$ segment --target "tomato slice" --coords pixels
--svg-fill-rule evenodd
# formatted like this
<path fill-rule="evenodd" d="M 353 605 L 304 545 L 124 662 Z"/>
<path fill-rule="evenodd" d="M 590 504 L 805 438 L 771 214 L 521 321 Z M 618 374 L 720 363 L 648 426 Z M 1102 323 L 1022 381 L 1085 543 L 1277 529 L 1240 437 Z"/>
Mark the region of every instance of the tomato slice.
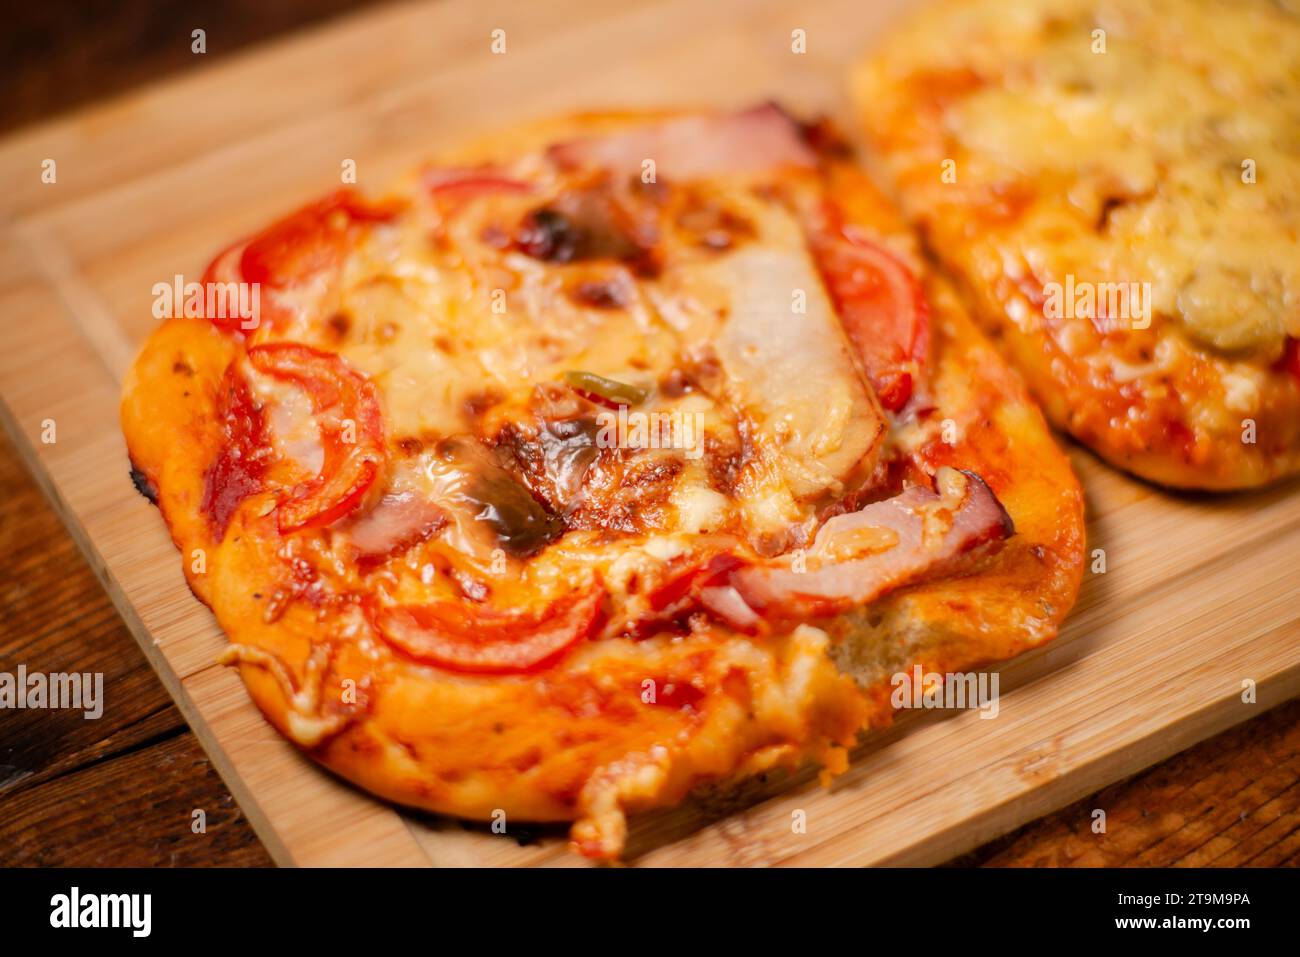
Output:
<path fill-rule="evenodd" d="M 292 287 L 339 268 L 348 248 L 355 240 L 357 231 L 372 224 L 390 220 L 400 211 L 397 202 L 373 203 L 365 200 L 352 189 L 345 188 L 334 192 L 278 221 L 251 239 L 228 248 L 215 259 L 204 274 L 204 282 L 239 282 L 256 283 L 272 292 L 272 301 L 261 301 L 261 319 L 273 322 L 282 311 L 273 300 L 275 291 Z M 216 325 L 230 329 L 249 328 L 241 316 L 217 316 L 208 318 Z"/>
<path fill-rule="evenodd" d="M 389 643 L 417 660 L 455 671 L 488 674 L 522 673 L 547 665 L 573 644 L 590 635 L 600 621 L 604 589 L 596 587 L 560 598 L 539 613 L 506 612 L 452 601 L 384 608 L 374 615 L 378 629 Z"/>
<path fill-rule="evenodd" d="M 205 290 L 217 285 L 243 284 L 245 280 L 240 269 L 240 260 L 247 242 L 240 242 L 226 249 L 211 262 L 203 274 L 202 280 Z M 225 315 L 207 315 L 207 320 L 217 327 L 230 331 L 248 331 L 260 324 L 260 301 L 259 304 L 259 315 L 243 316 L 234 314 L 234 310 L 228 310 Z"/>
<path fill-rule="evenodd" d="M 233 362 L 228 368 L 222 383 L 218 406 L 223 441 L 217 458 L 204 474 L 204 487 L 201 508 L 207 516 L 215 538 L 221 540 L 237 507 L 250 495 L 261 490 L 271 451 L 264 411 L 255 401 L 247 383 Z"/>
<path fill-rule="evenodd" d="M 265 230 L 244 247 L 240 265 L 245 280 L 281 288 L 293 285 L 336 266 L 346 250 L 351 233 L 356 226 L 390 220 L 396 215 L 397 206 L 393 204 L 373 204 L 364 200 L 353 190 L 344 188 L 296 211 Z"/>
<path fill-rule="evenodd" d="M 846 333 L 856 348 L 882 406 L 894 413 L 902 409 L 915 391 L 915 375 L 924 372 L 929 352 L 929 307 L 922 288 L 906 265 L 883 247 L 842 223 L 842 217 L 834 207 L 828 207 L 820 222 L 811 229 L 810 246 Z"/>
<path fill-rule="evenodd" d="M 373 384 L 338 356 L 300 344 L 279 342 L 254 346 L 248 350 L 248 359 L 258 371 L 295 384 L 306 392 L 320 426 L 324 459 L 319 475 L 298 487 L 288 500 L 280 503 L 277 520 L 280 532 L 329 525 L 356 509 L 375 481 L 386 460 L 381 409 Z"/>

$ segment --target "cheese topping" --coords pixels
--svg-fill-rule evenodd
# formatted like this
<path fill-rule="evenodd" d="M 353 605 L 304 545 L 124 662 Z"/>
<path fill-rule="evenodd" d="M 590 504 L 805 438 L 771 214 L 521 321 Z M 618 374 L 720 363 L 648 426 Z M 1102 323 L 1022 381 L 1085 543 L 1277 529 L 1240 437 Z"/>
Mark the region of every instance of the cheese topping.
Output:
<path fill-rule="evenodd" d="M 953 21 L 946 30 L 908 36 L 931 69 L 972 70 L 974 88 L 959 94 L 943 117 L 948 156 L 959 155 L 955 189 L 968 196 L 1014 205 L 1014 183 L 1028 180 L 1044 195 L 1014 224 L 1018 244 L 1043 282 L 1150 283 L 1154 316 L 1175 318 L 1195 341 L 1217 350 L 1279 356 L 1285 336 L 1300 337 L 1300 82 L 1300 17 L 1276 2 L 1213 0 L 1030 0 L 1012 5 L 986 0 L 946 11 Z"/>

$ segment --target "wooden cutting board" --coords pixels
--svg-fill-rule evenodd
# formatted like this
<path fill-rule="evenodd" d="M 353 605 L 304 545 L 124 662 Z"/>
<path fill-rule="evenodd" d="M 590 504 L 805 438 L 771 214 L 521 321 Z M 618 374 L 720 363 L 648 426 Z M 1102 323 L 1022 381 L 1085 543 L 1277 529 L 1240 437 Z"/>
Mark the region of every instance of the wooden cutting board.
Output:
<path fill-rule="evenodd" d="M 152 284 L 198 273 L 224 243 L 337 184 L 342 161 L 355 160 L 361 184 L 376 187 L 438 148 L 516 120 L 574 108 L 746 103 L 775 96 L 797 110 L 843 116 L 842 71 L 902 4 L 828 0 L 778 3 L 560 0 L 537 4 L 465 1 L 389 8 L 339 22 L 209 70 L 196 55 L 193 75 L 25 133 L 0 145 L 0 394 L 6 426 L 272 855 L 282 864 L 573 864 L 560 829 L 494 836 L 481 828 L 395 810 L 321 772 L 274 733 L 249 702 L 234 672 L 213 664 L 225 638 L 183 582 L 178 556 L 158 516 L 131 487 L 116 414 L 120 379 L 151 325 Z M 826 791 L 808 774 L 757 783 L 633 820 L 632 860 L 657 865 L 938 863 L 1300 693 L 1300 485 L 1233 497 L 1171 496 L 1125 478 L 1076 448 L 1072 453 L 1088 496 L 1090 548 L 1105 550 L 1105 573 L 1087 572 L 1081 598 L 1060 639 L 1001 668 L 1001 712 L 991 721 L 973 712 L 912 714 L 863 742 L 849 771 Z M 506 53 L 491 52 L 493 30 L 505 30 Z M 794 30 L 805 30 L 806 54 L 791 52 Z M 44 161 L 55 161 L 56 182 L 41 181 Z M 805 832 L 791 828 L 795 811 L 804 811 Z M 1254 682 L 1255 701 L 1243 701 L 1243 682 Z"/>

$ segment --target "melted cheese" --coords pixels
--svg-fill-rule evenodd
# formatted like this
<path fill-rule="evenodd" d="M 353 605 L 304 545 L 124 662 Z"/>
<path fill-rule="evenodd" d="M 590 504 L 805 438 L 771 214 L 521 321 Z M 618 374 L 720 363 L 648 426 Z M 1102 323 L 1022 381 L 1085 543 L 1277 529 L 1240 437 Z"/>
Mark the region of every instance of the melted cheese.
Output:
<path fill-rule="evenodd" d="M 285 720 L 287 735 L 298 745 L 305 748 L 313 748 L 343 730 L 355 717 L 351 711 L 343 711 L 327 714 L 322 710 L 322 677 L 331 653 L 330 646 L 323 644 L 315 646 L 306 664 L 305 679 L 301 688 L 295 688 L 291 672 L 278 657 L 256 646 L 234 643 L 224 649 L 218 659 L 219 663 L 226 665 L 250 665 L 264 670 L 273 677 L 286 703 Z"/>
<path fill-rule="evenodd" d="M 762 551 L 785 547 L 813 519 L 816 502 L 870 475 L 885 429 L 883 413 L 857 367 L 807 248 L 802 226 L 786 200 L 764 195 L 744 179 L 709 179 L 671 191 L 655 210 L 662 263 L 642 273 L 613 256 L 554 262 L 524 254 L 513 239 L 536 209 L 574 195 L 602 202 L 544 166 L 533 168 L 531 189 L 489 193 L 446 207 L 418 196 L 397 219 L 371 229 L 347 253 L 335 282 L 293 292 L 304 301 L 292 323 L 259 331 L 258 339 L 287 338 L 334 351 L 377 384 L 393 463 L 376 495 L 415 493 L 446 512 L 438 543 L 451 549 L 460 572 L 501 585 L 496 545 L 467 489 L 473 475 L 434 450 L 455 436 L 490 445 L 504 422 L 533 444 L 552 389 L 562 392 L 566 372 L 582 370 L 647 389 L 650 398 L 627 411 L 628 431 L 615 434 L 620 449 L 632 450 L 605 474 L 587 474 L 588 461 L 557 463 L 544 448 L 545 468 L 560 500 L 547 503 L 566 517 L 587 508 L 585 522 L 662 534 L 740 533 Z M 265 389 L 280 450 L 309 466 L 314 437 L 294 395 Z M 675 232 L 679 215 L 709 218 L 725 212 L 737 229 L 735 242 L 718 247 Z M 690 362 L 712 363 L 714 380 L 674 398 L 656 387 Z M 524 587 L 566 578 L 551 562 L 507 561 L 516 583 Z M 701 458 L 708 444 L 724 445 L 737 460 L 734 479 L 724 489 Z M 417 548 L 398 588 L 404 595 L 429 591 L 427 564 Z M 618 303 L 593 302 L 573 292 L 584 283 L 618 290 Z M 621 549 L 636 549 L 635 536 L 600 550 L 605 575 Z M 672 450 L 660 454 L 655 421 L 677 430 L 669 435 Z M 435 576 L 434 591 L 458 594 L 445 577 Z M 798 180 L 795 188 L 820 189 L 813 181 Z M 396 450 L 413 439 L 421 451 Z"/>
<path fill-rule="evenodd" d="M 1025 178 L 1045 194 L 1015 227 L 1024 256 L 1043 281 L 1150 282 L 1154 314 L 1178 318 L 1191 338 L 1215 349 L 1278 354 L 1284 335 L 1300 336 L 1300 88 L 1300 17 L 1275 3 L 1213 0 L 1027 0 L 1012 5 L 988 0 L 952 11 L 949 29 L 909 37 L 931 68 L 972 68 L 989 82 L 955 101 L 945 114 L 945 138 L 960 154 L 957 188 L 971 195 Z M 1094 52 L 1094 30 L 1104 31 L 1105 52 Z"/>

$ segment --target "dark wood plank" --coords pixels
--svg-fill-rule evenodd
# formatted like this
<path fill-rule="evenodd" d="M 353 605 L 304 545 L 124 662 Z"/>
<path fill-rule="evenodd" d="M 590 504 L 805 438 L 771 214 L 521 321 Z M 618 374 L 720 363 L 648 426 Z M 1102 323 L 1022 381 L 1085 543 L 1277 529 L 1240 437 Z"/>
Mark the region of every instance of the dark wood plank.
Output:
<path fill-rule="evenodd" d="M 272 863 L 73 543 L 21 465 L 9 440 L 0 434 L 0 670 L 13 672 L 19 664 L 40 672 L 103 672 L 106 703 L 102 719 L 86 720 L 78 711 L 0 711 L 0 865 L 268 865 Z M 375 0 L 282 0 L 274 4 L 242 0 L 202 0 L 184 5 L 142 0 L 119 0 L 101 4 L 9 4 L 0 36 L 0 67 L 6 96 L 0 98 L 0 133 L 35 122 L 177 71 L 200 68 L 274 36 L 362 7 L 376 5 Z M 207 32 L 207 54 L 191 53 L 191 30 L 202 27 Z M 196 808 L 206 811 L 206 833 L 192 833 L 191 814 Z"/>
<path fill-rule="evenodd" d="M 252 45 L 359 8 L 378 5 L 378 0 L 190 0 L 182 4 L 158 0 L 104 0 L 95 3 L 55 2 L 6 3 L 4 31 L 0 31 L 0 68 L 5 74 L 5 96 L 0 98 L 0 129 L 9 129 L 38 121 L 93 100 L 117 94 L 170 73 L 193 69 L 228 57 Z M 205 30 L 206 52 L 199 56 L 191 50 L 193 30 Z"/>
<path fill-rule="evenodd" d="M 142 866 L 207 863 L 265 865 L 272 863 L 75 546 L 20 463 L 8 438 L 0 436 L 0 670 L 13 673 L 21 663 L 30 671 L 103 673 L 103 716 L 93 720 L 74 710 L 0 710 L 0 865 Z M 207 831 L 194 834 L 190 824 L 194 809 L 204 810 Z"/>
<path fill-rule="evenodd" d="M 151 737 L 33 787 L 17 786 L 0 801 L 0 857 L 9 865 L 60 866 L 270 866 L 271 862 L 191 733 L 170 727 Z"/>

